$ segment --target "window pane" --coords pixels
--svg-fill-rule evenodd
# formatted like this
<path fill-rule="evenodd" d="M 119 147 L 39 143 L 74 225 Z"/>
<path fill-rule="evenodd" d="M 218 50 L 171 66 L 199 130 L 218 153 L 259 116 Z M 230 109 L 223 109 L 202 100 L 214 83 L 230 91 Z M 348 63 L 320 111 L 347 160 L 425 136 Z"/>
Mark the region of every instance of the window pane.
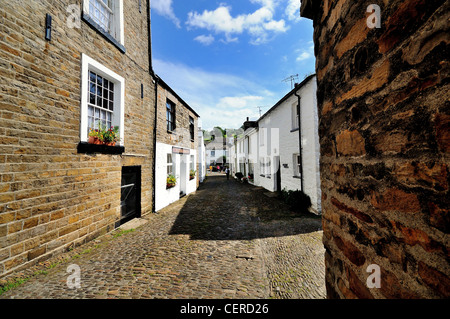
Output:
<path fill-rule="evenodd" d="M 112 102 L 114 99 L 114 95 L 113 91 L 110 91 L 109 94 L 109 98 Z"/>
<path fill-rule="evenodd" d="M 111 100 L 109 103 L 109 110 L 113 111 L 113 103 Z"/>
<path fill-rule="evenodd" d="M 97 96 L 97 101 L 96 105 L 100 107 L 102 106 L 102 98 L 99 96 Z"/>

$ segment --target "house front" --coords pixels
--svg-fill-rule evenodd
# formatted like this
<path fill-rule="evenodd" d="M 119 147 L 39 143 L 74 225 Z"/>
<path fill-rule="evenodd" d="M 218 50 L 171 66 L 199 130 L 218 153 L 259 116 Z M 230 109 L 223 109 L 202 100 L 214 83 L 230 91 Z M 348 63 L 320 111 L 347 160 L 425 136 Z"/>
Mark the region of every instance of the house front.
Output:
<path fill-rule="evenodd" d="M 198 123 L 199 115 L 166 83 L 161 78 L 157 77 L 156 81 L 157 103 L 156 149 L 155 162 L 155 210 L 157 211 L 176 201 L 182 197 L 195 191 L 199 185 L 198 172 Z"/>
<path fill-rule="evenodd" d="M 25 267 L 100 236 L 131 219 L 152 212 L 152 174 L 154 111 L 154 86 L 151 73 L 149 1 L 97 0 L 69 1 L 38 1 L 0 0 L 0 15 L 2 20 L 0 32 L 0 102 L 1 106 L 0 133 L 0 276 Z"/>
<path fill-rule="evenodd" d="M 320 173 L 319 168 L 319 155 L 318 118 L 316 96 L 316 75 L 310 75 L 287 94 L 258 120 L 258 162 L 259 176 L 258 185 L 271 191 L 292 190 L 303 190 L 311 199 L 313 212 L 317 213 L 321 211 Z"/>

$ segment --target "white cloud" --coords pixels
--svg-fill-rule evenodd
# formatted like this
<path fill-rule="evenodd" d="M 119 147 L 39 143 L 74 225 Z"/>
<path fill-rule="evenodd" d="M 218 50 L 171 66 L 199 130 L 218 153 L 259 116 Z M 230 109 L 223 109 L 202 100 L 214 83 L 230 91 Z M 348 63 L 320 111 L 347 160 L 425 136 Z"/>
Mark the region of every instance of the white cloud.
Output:
<path fill-rule="evenodd" d="M 288 20 L 297 22 L 301 20 L 300 13 L 300 1 L 298 0 L 288 0 L 288 3 L 286 9 L 285 8 L 285 13 L 288 19 Z"/>
<path fill-rule="evenodd" d="M 201 35 L 194 38 L 194 40 L 199 42 L 207 46 L 213 43 L 215 39 L 212 35 L 207 35 L 209 36 L 203 35 Z"/>
<path fill-rule="evenodd" d="M 222 3 L 214 10 L 205 10 L 201 13 L 189 11 L 186 24 L 191 28 L 200 28 L 216 32 L 217 34 L 222 33 L 225 35 L 226 43 L 237 41 L 236 35 L 240 35 L 244 32 L 248 32 L 251 37 L 250 43 L 255 44 L 260 44 L 269 41 L 271 35 L 285 32 L 289 29 L 286 25 L 284 19 L 278 20 L 274 20 L 275 6 L 274 0 L 251 0 L 252 3 L 260 4 L 262 7 L 252 13 L 233 16 L 231 15 L 232 7 Z"/>
<path fill-rule="evenodd" d="M 314 56 L 314 44 L 311 40 L 307 45 L 309 45 L 305 48 L 297 49 L 296 52 L 298 55 L 296 59 L 298 62 L 306 60 Z"/>
<path fill-rule="evenodd" d="M 151 7 L 156 13 L 169 19 L 173 21 L 173 23 L 178 27 L 176 28 L 181 28 L 180 24 L 180 20 L 177 18 L 173 10 L 172 4 L 172 0 L 152 0 L 151 3 Z"/>
<path fill-rule="evenodd" d="M 211 129 L 215 126 L 219 126 L 229 128 L 239 128 L 243 123 L 247 116 L 256 120 L 259 116 L 257 106 L 266 105 L 273 105 L 276 101 L 276 94 L 264 88 L 259 84 L 253 81 L 231 74 L 206 71 L 202 69 L 190 67 L 180 63 L 175 63 L 154 59 L 153 62 L 156 73 L 161 76 L 166 83 L 201 116 L 204 129 Z"/>

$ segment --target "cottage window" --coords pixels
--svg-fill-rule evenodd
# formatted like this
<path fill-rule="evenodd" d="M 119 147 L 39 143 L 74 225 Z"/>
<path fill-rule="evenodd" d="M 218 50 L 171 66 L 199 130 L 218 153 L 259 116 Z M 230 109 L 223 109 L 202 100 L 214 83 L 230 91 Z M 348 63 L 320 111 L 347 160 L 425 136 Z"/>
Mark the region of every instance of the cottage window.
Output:
<path fill-rule="evenodd" d="M 292 129 L 298 129 L 299 127 L 299 112 L 298 104 L 296 103 L 292 105 Z"/>
<path fill-rule="evenodd" d="M 124 125 L 124 79 L 120 76 L 86 55 L 82 53 L 82 70 L 81 93 L 81 119 L 80 140 L 87 143 L 89 129 L 98 129 L 100 124 L 107 128 L 114 126 L 118 126 L 120 139 L 119 144 L 123 145 Z"/>
<path fill-rule="evenodd" d="M 109 0 L 89 0 L 89 9 L 90 15 L 106 32 L 110 33 L 111 29 L 111 24 L 114 12 L 112 11 L 113 5 L 113 1 Z"/>
<path fill-rule="evenodd" d="M 173 175 L 173 166 L 172 155 L 173 154 L 169 153 L 167 155 L 167 175 Z"/>
<path fill-rule="evenodd" d="M 263 175 L 265 174 L 265 168 L 264 157 L 261 157 L 259 162 L 260 166 L 260 174 Z"/>
<path fill-rule="evenodd" d="M 191 155 L 190 158 L 190 170 L 195 170 L 195 162 L 194 155 Z"/>
<path fill-rule="evenodd" d="M 266 129 L 262 128 L 261 128 L 259 132 L 260 136 L 260 141 L 259 145 L 262 146 L 264 146 L 265 138 L 264 130 Z"/>
<path fill-rule="evenodd" d="M 167 100 L 166 103 L 166 117 L 167 127 L 167 131 L 171 132 L 175 130 L 176 127 L 175 122 L 175 104 L 169 100 Z"/>
<path fill-rule="evenodd" d="M 103 127 L 110 128 L 112 125 L 112 121 L 114 114 L 114 82 L 108 80 L 92 71 L 89 71 L 89 89 L 88 112 L 88 129 L 98 129 L 100 123 Z"/>
<path fill-rule="evenodd" d="M 124 33 L 123 10 L 123 0 L 83 0 L 83 19 L 92 27 L 102 34 L 120 49 L 124 52 Z"/>
<path fill-rule="evenodd" d="M 190 115 L 189 118 L 189 123 L 190 137 L 191 141 L 194 141 L 194 120 Z"/>
<path fill-rule="evenodd" d="M 301 159 L 299 154 L 293 154 L 293 173 L 294 177 L 300 177 L 301 167 Z"/>

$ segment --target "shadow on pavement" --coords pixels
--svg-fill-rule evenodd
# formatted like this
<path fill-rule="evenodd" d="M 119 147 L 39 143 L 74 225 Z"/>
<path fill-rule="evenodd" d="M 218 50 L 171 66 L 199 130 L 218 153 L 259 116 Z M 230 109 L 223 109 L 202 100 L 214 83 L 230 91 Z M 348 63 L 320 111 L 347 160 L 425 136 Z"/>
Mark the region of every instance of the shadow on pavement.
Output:
<path fill-rule="evenodd" d="M 300 214 L 291 212 L 288 206 L 279 199 L 265 196 L 267 190 L 247 184 L 242 184 L 231 177 L 228 181 L 225 175 L 211 174 L 203 185 L 193 194 L 189 195 L 179 213 L 171 229 L 169 234 L 183 234 L 190 235 L 190 239 L 201 240 L 249 240 L 259 238 L 287 236 L 313 232 L 321 230 L 321 220 L 320 216 Z"/>

